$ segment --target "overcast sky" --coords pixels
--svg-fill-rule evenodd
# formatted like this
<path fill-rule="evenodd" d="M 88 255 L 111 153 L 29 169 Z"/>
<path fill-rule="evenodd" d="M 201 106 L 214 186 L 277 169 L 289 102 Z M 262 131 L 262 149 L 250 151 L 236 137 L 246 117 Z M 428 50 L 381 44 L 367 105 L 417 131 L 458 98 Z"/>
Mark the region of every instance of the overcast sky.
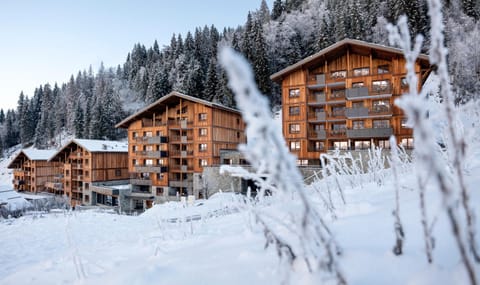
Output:
<path fill-rule="evenodd" d="M 15 108 L 21 90 L 29 97 L 33 96 L 34 88 L 46 83 L 62 83 L 67 81 L 71 75 L 92 65 L 95 72 L 102 61 L 106 67 L 115 66 L 124 62 L 135 43 L 139 42 L 148 47 L 157 39 L 161 47 L 169 43 L 173 33 L 185 35 L 187 31 L 194 31 L 195 27 L 214 24 L 220 32 L 226 26 L 235 27 L 244 23 L 248 12 L 259 8 L 261 0 L 86 0 L 72 1 L 66 0 L 6 0 L 0 2 L 0 109 Z M 270 10 L 274 0 L 267 0 Z"/>

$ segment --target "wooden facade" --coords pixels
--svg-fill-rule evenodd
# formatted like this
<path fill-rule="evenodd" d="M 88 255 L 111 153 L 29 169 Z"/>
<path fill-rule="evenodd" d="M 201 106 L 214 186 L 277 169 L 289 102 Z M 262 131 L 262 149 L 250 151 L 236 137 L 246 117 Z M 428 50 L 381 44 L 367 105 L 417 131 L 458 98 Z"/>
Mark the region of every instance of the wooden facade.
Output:
<path fill-rule="evenodd" d="M 299 165 L 318 165 L 320 154 L 330 149 L 365 149 L 373 145 L 389 148 L 389 137 L 394 134 L 398 142 L 409 148 L 413 143 L 413 131 L 405 126 L 406 119 L 402 111 L 393 104 L 395 100 L 407 91 L 405 60 L 401 50 L 356 40 L 345 39 L 303 60 L 272 75 L 271 79 L 281 84 L 282 94 L 283 134 L 292 153 L 297 155 Z M 420 55 L 415 65 L 415 70 L 418 77 L 418 91 L 431 71 L 427 55 Z"/>
<path fill-rule="evenodd" d="M 203 167 L 220 164 L 220 149 L 237 149 L 238 144 L 247 142 L 244 131 L 245 126 L 239 111 L 220 105 L 176 92 L 172 92 L 133 115 L 120 122 L 116 127 L 128 129 L 129 155 L 129 160 L 128 164 L 133 192 L 150 194 L 154 196 L 153 200 L 158 202 L 167 200 L 171 197 L 193 195 L 193 174 L 203 172 Z"/>
<path fill-rule="evenodd" d="M 63 194 L 62 188 L 57 191 L 50 191 L 49 184 L 54 182 L 61 174 L 62 164 L 58 162 L 51 162 L 47 160 L 56 152 L 53 150 L 24 149 L 20 151 L 18 155 L 14 158 L 8 166 L 8 168 L 14 169 L 13 173 L 14 177 L 13 182 L 14 189 L 18 191 L 23 191 L 35 193 L 48 191 L 57 194 Z"/>
<path fill-rule="evenodd" d="M 72 206 L 80 205 L 84 204 L 88 205 L 92 204 L 90 192 L 89 190 L 92 183 L 124 180 L 128 180 L 128 148 L 127 144 L 123 142 L 109 141 L 74 139 L 61 148 L 50 160 L 62 163 L 62 186 Z"/>

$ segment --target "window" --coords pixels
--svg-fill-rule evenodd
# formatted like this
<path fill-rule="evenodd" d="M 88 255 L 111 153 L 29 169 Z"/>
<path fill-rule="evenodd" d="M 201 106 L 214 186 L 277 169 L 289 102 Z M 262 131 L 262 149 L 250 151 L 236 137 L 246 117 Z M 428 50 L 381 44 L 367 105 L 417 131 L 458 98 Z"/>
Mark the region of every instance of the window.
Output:
<path fill-rule="evenodd" d="M 200 152 L 204 152 L 207 151 L 207 144 L 205 143 L 201 143 L 203 144 L 199 144 L 199 150 Z"/>
<path fill-rule="evenodd" d="M 364 129 L 364 121 L 353 121 L 353 129 Z"/>
<path fill-rule="evenodd" d="M 137 132 L 132 132 L 132 138 L 134 139 L 138 136 Z"/>
<path fill-rule="evenodd" d="M 389 73 L 389 66 L 387 65 L 381 65 L 377 67 L 377 73 L 380 74 L 385 74 Z"/>
<path fill-rule="evenodd" d="M 387 100 L 374 100 L 372 103 L 372 111 L 376 113 L 380 113 L 389 112 L 390 110 L 390 100 L 386 99 Z"/>
<path fill-rule="evenodd" d="M 301 165 L 305 166 L 303 165 L 308 165 L 308 160 L 304 160 L 306 159 L 300 160 L 301 159 L 297 160 L 297 165 L 303 166 Z"/>
<path fill-rule="evenodd" d="M 145 151 L 153 151 L 153 146 L 152 145 L 148 145 L 145 147 Z"/>
<path fill-rule="evenodd" d="M 153 135 L 154 134 L 150 131 L 146 132 L 144 132 L 144 137 L 152 137 Z"/>
<path fill-rule="evenodd" d="M 199 121 L 206 121 L 207 119 L 207 114 L 205 113 L 201 113 L 198 115 Z"/>
<path fill-rule="evenodd" d="M 164 193 L 163 187 L 156 187 L 156 195 L 158 196 L 162 196 Z"/>
<path fill-rule="evenodd" d="M 70 175 L 70 171 L 68 170 L 66 170 L 65 173 L 66 176 L 69 176 Z"/>
<path fill-rule="evenodd" d="M 369 141 L 355 141 L 354 145 L 355 149 L 356 150 L 360 150 L 369 149 L 371 144 L 371 142 Z"/>
<path fill-rule="evenodd" d="M 410 128 L 410 127 L 407 122 L 408 122 L 408 119 L 406 118 L 402 118 L 401 121 L 401 128 Z"/>
<path fill-rule="evenodd" d="M 87 190 L 89 189 L 89 183 L 85 183 L 84 185 L 84 189 Z"/>
<path fill-rule="evenodd" d="M 207 136 L 207 128 L 200 128 L 199 131 L 199 136 Z"/>
<path fill-rule="evenodd" d="M 132 152 L 136 152 L 137 150 L 137 145 L 133 145 L 132 148 Z"/>
<path fill-rule="evenodd" d="M 300 131 L 300 124 L 290 124 L 289 127 L 289 133 L 299 133 Z"/>
<path fill-rule="evenodd" d="M 335 89 L 331 90 L 330 98 L 341 98 L 345 97 L 345 89 Z"/>
<path fill-rule="evenodd" d="M 333 79 L 337 79 L 346 78 L 347 74 L 346 70 L 338 70 L 340 71 L 335 71 L 331 72 L 330 77 Z"/>
<path fill-rule="evenodd" d="M 156 136 L 163 136 L 163 131 L 156 131 Z"/>
<path fill-rule="evenodd" d="M 316 151 L 320 151 L 324 150 L 324 142 L 320 141 L 315 141 L 313 147 L 314 145 L 314 149 L 312 150 Z"/>
<path fill-rule="evenodd" d="M 164 177 L 165 177 L 163 173 L 157 173 L 156 176 L 157 180 L 160 181 L 164 179 Z"/>
<path fill-rule="evenodd" d="M 158 159 L 157 161 L 158 165 L 164 165 L 164 159 Z"/>
<path fill-rule="evenodd" d="M 352 84 L 352 88 L 357 88 L 362 87 L 364 86 L 364 82 L 355 82 L 353 83 Z"/>
<path fill-rule="evenodd" d="M 241 124 L 240 123 L 240 119 L 238 117 L 236 120 L 237 125 Z"/>
<path fill-rule="evenodd" d="M 133 165 L 138 165 L 138 161 L 135 159 L 133 159 L 132 162 Z"/>
<path fill-rule="evenodd" d="M 85 176 L 88 177 L 89 177 L 89 171 L 85 171 Z"/>
<path fill-rule="evenodd" d="M 402 77 L 401 80 L 401 87 L 402 89 L 406 89 L 409 88 L 409 85 L 407 80 L 406 77 Z"/>
<path fill-rule="evenodd" d="M 290 89 L 289 92 L 289 97 L 292 98 L 299 97 L 300 95 L 300 89 L 296 88 L 297 89 Z"/>
<path fill-rule="evenodd" d="M 200 159 L 199 161 L 199 165 L 200 167 L 204 167 L 208 165 L 208 163 L 206 159 Z"/>
<path fill-rule="evenodd" d="M 357 68 L 353 69 L 353 76 L 365 76 L 369 75 L 370 72 L 368 67 L 364 67 L 360 68 Z"/>
<path fill-rule="evenodd" d="M 408 149 L 412 149 L 413 147 L 413 138 L 403 138 L 401 141 L 400 145 L 405 148 Z"/>
<path fill-rule="evenodd" d="M 237 139 L 240 139 L 240 132 L 237 132 Z"/>
<path fill-rule="evenodd" d="M 89 195 L 85 195 L 85 202 L 88 203 L 89 203 Z"/>
<path fill-rule="evenodd" d="M 317 125 L 314 125 L 314 130 L 317 131 L 321 130 L 325 130 L 325 125 L 321 124 Z"/>
<path fill-rule="evenodd" d="M 122 172 L 121 173 L 121 169 L 115 169 L 115 175 L 116 177 L 120 177 Z"/>
<path fill-rule="evenodd" d="M 378 142 L 378 146 L 383 149 L 390 149 L 390 144 L 389 140 L 379 140 Z"/>
<path fill-rule="evenodd" d="M 187 109 L 188 111 L 187 106 L 186 106 L 181 109 L 181 113 L 183 114 L 187 113 Z"/>
<path fill-rule="evenodd" d="M 145 161 L 145 165 L 153 165 L 153 159 L 146 159 Z"/>
<path fill-rule="evenodd" d="M 352 107 L 355 108 L 359 108 L 364 107 L 364 105 L 363 101 L 359 101 L 355 102 L 352 102 Z"/>
<path fill-rule="evenodd" d="M 348 142 L 346 141 L 337 141 L 333 143 L 334 149 L 345 150 L 349 149 L 348 148 Z"/>
<path fill-rule="evenodd" d="M 373 123 L 373 128 L 389 128 L 390 126 L 390 121 L 388 120 L 374 120 Z"/>
<path fill-rule="evenodd" d="M 299 115 L 300 113 L 300 107 L 298 106 L 291 106 L 293 107 L 289 107 L 289 115 L 293 116 L 295 115 Z"/>
<path fill-rule="evenodd" d="M 293 151 L 299 151 L 301 146 L 301 145 L 300 141 L 291 141 L 290 144 L 290 150 Z"/>
<path fill-rule="evenodd" d="M 89 164 L 89 160 L 87 159 L 84 160 L 86 166 L 87 165 Z"/>
<path fill-rule="evenodd" d="M 373 81 L 372 84 L 372 91 L 377 92 L 387 91 L 388 93 L 390 90 L 390 84 L 388 80 L 381 80 L 377 81 Z"/>

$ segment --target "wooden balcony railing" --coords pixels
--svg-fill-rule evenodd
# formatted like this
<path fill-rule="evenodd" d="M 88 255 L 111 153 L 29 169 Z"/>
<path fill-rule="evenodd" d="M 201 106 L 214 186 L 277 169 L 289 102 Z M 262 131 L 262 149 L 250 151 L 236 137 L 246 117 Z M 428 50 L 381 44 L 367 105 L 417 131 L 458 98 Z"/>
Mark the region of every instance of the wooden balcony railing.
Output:
<path fill-rule="evenodd" d="M 393 129 L 391 128 L 366 128 L 362 129 L 348 129 L 347 132 L 347 137 L 350 138 L 386 138 L 390 137 L 393 133 Z"/>

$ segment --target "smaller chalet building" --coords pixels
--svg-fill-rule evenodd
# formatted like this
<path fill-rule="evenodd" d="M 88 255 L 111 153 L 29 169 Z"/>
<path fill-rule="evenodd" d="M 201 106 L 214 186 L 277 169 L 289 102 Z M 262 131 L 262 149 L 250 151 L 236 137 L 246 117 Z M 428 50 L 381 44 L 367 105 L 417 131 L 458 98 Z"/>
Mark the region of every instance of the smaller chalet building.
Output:
<path fill-rule="evenodd" d="M 72 206 L 81 205 L 91 205 L 96 203 L 97 197 L 92 197 L 91 186 L 97 183 L 122 184 L 128 179 L 128 146 L 126 142 L 97 140 L 79 139 L 74 139 L 67 143 L 51 157 L 49 161 L 61 164 L 62 168 L 61 174 L 62 180 L 55 182 L 58 184 L 52 186 L 62 187 Z"/>
<path fill-rule="evenodd" d="M 162 202 L 182 196 L 193 196 L 197 198 L 204 197 L 197 182 L 205 166 L 219 165 L 221 161 L 220 154 L 222 150 L 236 150 L 239 144 L 246 142 L 246 137 L 244 132 L 245 126 L 239 111 L 222 105 L 203 100 L 177 92 L 171 92 L 155 102 L 120 122 L 116 127 L 128 129 L 128 139 L 129 145 L 128 164 L 132 189 L 132 195 L 145 196 L 148 201 L 147 208 L 153 202 Z"/>
<path fill-rule="evenodd" d="M 25 191 L 35 193 L 48 191 L 47 184 L 54 181 L 62 172 L 62 163 L 48 160 L 55 154 L 55 150 L 23 149 L 15 156 L 8 166 L 9 169 L 14 169 L 13 174 L 14 174 L 13 185 L 15 190 L 20 191 Z"/>

